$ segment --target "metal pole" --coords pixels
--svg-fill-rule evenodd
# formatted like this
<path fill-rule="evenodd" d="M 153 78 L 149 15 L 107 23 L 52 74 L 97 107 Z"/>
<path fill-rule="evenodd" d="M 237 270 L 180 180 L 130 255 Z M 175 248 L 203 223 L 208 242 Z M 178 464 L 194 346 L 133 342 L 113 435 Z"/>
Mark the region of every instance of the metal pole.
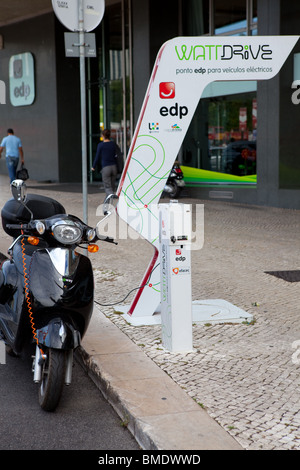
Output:
<path fill-rule="evenodd" d="M 92 159 L 93 158 L 92 153 L 92 114 L 91 109 L 92 111 L 91 90 L 91 69 L 90 58 L 87 59 L 88 63 L 88 114 L 88 125 L 89 145 L 89 156 L 88 160 L 89 168 L 91 168 L 93 162 Z M 89 183 L 93 182 L 93 172 L 89 172 Z"/>
<path fill-rule="evenodd" d="M 125 38 L 125 4 L 124 0 L 122 0 L 121 6 L 122 6 L 121 10 L 122 20 L 122 83 L 123 105 L 123 155 L 125 156 L 127 152 L 127 124 L 126 101 L 126 52 L 125 47 L 126 49 Z"/>
<path fill-rule="evenodd" d="M 83 220 L 87 225 L 88 221 L 87 194 L 87 146 L 86 129 L 87 125 L 86 118 L 86 89 L 85 66 L 85 44 L 84 23 L 84 19 L 83 0 L 79 0 L 79 33 L 80 55 L 80 79 L 81 101 L 81 127 L 82 149 L 82 183 L 83 205 Z"/>
<path fill-rule="evenodd" d="M 130 88 L 130 140 L 132 140 L 133 134 L 133 69 L 132 48 L 132 9 L 131 0 L 129 0 L 128 3 L 128 14 L 129 20 L 128 18 L 129 26 L 129 68 Z M 124 162 L 126 158 L 126 152 L 124 152 Z"/>

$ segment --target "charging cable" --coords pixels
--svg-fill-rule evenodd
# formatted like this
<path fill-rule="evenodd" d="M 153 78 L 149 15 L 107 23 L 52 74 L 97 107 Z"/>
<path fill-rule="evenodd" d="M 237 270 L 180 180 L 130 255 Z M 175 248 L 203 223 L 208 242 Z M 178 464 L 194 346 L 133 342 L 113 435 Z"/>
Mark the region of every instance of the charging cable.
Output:
<path fill-rule="evenodd" d="M 134 288 L 128 292 L 126 296 L 121 300 L 120 301 L 109 304 L 103 304 L 99 302 L 95 301 L 96 304 L 107 307 L 117 305 L 122 303 L 128 298 L 131 293 L 135 291 L 143 288 L 149 285 L 150 280 L 152 275 L 155 270 L 160 264 L 159 262 L 152 270 L 148 279 L 147 283 L 141 286 Z"/>

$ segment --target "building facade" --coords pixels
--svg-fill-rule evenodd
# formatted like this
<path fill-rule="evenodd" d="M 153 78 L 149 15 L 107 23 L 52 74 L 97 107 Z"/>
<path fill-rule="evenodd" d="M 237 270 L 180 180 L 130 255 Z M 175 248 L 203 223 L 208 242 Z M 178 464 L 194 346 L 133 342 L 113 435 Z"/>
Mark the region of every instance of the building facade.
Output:
<path fill-rule="evenodd" d="M 190 194 L 195 197 L 300 209 L 300 136 L 298 131 L 300 120 L 300 40 L 276 77 L 268 81 L 216 82 L 205 89 L 177 157 L 186 172 Z M 234 36 L 265 35 L 298 35 L 300 31 L 300 4 L 291 0 L 163 0 L 106 0 L 103 20 L 95 30 L 97 55 L 86 59 L 86 99 L 88 168 L 91 166 L 102 128 L 110 127 L 116 140 L 126 157 L 156 56 L 162 44 L 169 39 L 177 36 L 228 35 Z M 34 0 L 28 0 L 26 13 L 19 10 L 20 0 L 10 0 L 9 4 L 14 6 L 14 14 L 1 8 L 8 0 L 0 0 L 0 10 L 6 13 L 5 19 L 0 17 L 0 79 L 5 88 L 5 103 L 0 104 L 0 132 L 3 137 L 7 128 L 12 127 L 23 142 L 26 162 L 32 179 L 42 181 L 81 182 L 81 123 L 79 58 L 65 56 L 64 34 L 67 30 L 56 17 L 52 9 L 51 0 L 39 0 L 39 11 Z M 0 173 L 6 172 L 4 159 L 0 159 Z M 89 181 L 101 179 L 101 174 L 89 175 Z"/>

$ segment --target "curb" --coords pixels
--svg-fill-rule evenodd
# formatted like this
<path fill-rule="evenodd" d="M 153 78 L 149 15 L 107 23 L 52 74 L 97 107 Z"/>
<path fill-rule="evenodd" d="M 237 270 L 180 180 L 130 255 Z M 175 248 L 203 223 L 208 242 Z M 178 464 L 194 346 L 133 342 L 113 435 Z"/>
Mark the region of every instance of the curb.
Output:
<path fill-rule="evenodd" d="M 123 425 L 127 427 L 143 450 L 242 450 L 242 446 L 219 425 L 177 384 L 163 371 L 136 345 L 115 325 L 100 311 L 95 307 L 90 326 L 83 340 L 82 345 L 77 351 L 76 358 L 113 408 L 121 418 Z"/>

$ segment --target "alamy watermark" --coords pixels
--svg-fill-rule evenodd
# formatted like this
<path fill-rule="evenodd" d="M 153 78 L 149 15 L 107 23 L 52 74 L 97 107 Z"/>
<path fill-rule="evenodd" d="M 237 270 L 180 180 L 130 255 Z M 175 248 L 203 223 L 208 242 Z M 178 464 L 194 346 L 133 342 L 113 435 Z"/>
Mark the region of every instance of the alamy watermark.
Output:
<path fill-rule="evenodd" d="M 6 104 L 6 88 L 5 84 L 1 79 L 0 81 L 0 104 Z"/>
<path fill-rule="evenodd" d="M 292 363 L 296 365 L 300 364 L 300 340 L 295 340 L 292 344 L 292 348 L 296 350 L 295 351 L 292 355 Z"/>
<path fill-rule="evenodd" d="M 292 103 L 296 105 L 300 104 L 300 80 L 296 80 L 294 81 L 293 82 L 291 88 L 296 90 L 292 93 L 291 99 Z"/>
<path fill-rule="evenodd" d="M 1 339 L 0 341 L 0 364 L 6 364 L 6 349 L 5 344 Z"/>
<path fill-rule="evenodd" d="M 112 214 L 108 217 L 100 220 L 97 225 L 98 231 L 101 235 L 123 240 L 130 239 L 135 240 L 140 238 L 144 238 L 154 244 L 158 243 L 160 234 L 164 238 L 169 235 L 164 234 L 164 228 L 160 219 L 160 204 L 146 204 L 136 203 L 126 207 L 125 214 L 126 221 L 117 215 L 115 208 L 112 206 L 107 206 L 99 205 L 96 211 L 97 216 L 103 216 L 103 208 Z M 190 217 L 186 217 L 186 210 L 185 205 L 178 205 L 180 210 L 176 211 L 176 215 L 170 212 L 170 238 L 175 233 L 177 237 L 177 243 L 180 239 L 188 243 L 188 249 L 193 250 L 197 250 L 202 249 L 204 242 L 204 204 L 187 205 L 190 206 Z"/>

